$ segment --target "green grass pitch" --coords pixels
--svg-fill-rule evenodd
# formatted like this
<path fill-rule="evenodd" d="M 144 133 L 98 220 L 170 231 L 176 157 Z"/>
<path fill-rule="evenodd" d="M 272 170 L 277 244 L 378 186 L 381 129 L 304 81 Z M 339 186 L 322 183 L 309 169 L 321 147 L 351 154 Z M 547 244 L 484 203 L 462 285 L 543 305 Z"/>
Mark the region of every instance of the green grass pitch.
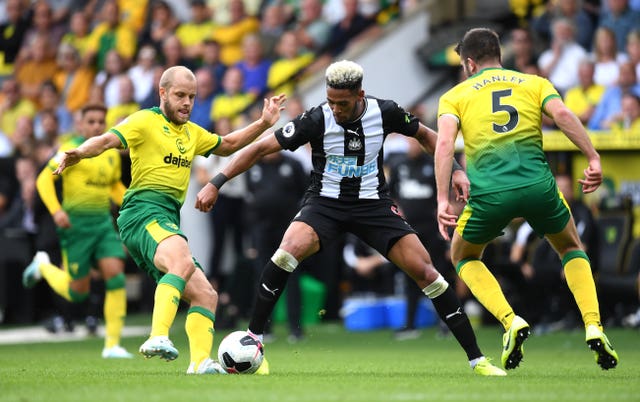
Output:
<path fill-rule="evenodd" d="M 265 346 L 272 374 L 264 377 L 251 375 L 193 376 L 185 374 L 188 363 L 188 348 L 182 327 L 183 317 L 178 317 L 171 335 L 182 356 L 170 363 L 155 359 L 147 360 L 138 355 L 132 360 L 105 360 L 100 357 L 102 339 L 94 338 L 74 342 L 0 345 L 0 401 L 32 402 L 41 401 L 144 401 L 275 401 L 279 402 L 332 401 L 553 401 L 640 401 L 640 331 L 624 329 L 611 329 L 606 332 L 622 359 L 615 370 L 603 371 L 596 364 L 584 341 L 583 331 L 566 332 L 530 337 L 525 346 L 525 357 L 520 367 L 501 379 L 476 376 L 469 368 L 464 354 L 454 339 L 437 337 L 435 328 L 426 329 L 417 340 L 393 341 L 392 331 L 346 332 L 340 324 L 322 324 L 307 328 L 307 337 L 303 342 L 291 345 L 286 342 L 284 327 L 276 326 L 276 341 Z M 479 343 L 484 353 L 499 365 L 502 335 L 499 327 L 485 326 L 477 331 Z M 123 345 L 134 352 L 144 340 L 143 336 L 123 339 Z M 217 331 L 214 343 L 215 350 L 222 337 L 229 331 Z"/>

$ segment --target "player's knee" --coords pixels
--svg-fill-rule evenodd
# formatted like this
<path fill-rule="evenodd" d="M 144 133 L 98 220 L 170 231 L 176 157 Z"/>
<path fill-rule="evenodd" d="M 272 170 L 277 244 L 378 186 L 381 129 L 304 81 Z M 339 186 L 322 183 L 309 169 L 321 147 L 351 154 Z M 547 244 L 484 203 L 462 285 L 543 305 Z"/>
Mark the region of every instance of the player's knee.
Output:
<path fill-rule="evenodd" d="M 288 252 L 284 250 L 279 248 L 274 254 L 271 259 L 274 264 L 284 270 L 291 273 L 295 270 L 299 263 L 297 259 L 293 255 Z"/>
<path fill-rule="evenodd" d="M 89 294 L 89 292 L 77 292 L 72 289 L 69 289 L 69 300 L 74 303 L 79 303 L 84 301 L 88 298 Z"/>
<path fill-rule="evenodd" d="M 113 290 L 125 288 L 126 284 L 126 279 L 124 273 L 120 273 L 108 279 L 105 282 L 105 286 L 107 290 Z"/>

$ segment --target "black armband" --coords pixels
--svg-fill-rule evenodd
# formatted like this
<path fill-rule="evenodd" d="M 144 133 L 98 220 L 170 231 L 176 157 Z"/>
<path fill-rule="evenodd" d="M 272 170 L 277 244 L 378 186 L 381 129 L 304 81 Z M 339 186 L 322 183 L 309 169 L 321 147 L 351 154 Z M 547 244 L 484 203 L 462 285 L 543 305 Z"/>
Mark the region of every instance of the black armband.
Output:
<path fill-rule="evenodd" d="M 218 173 L 217 175 L 212 178 L 209 182 L 219 190 L 222 186 L 223 184 L 229 180 L 227 176 L 222 173 Z"/>
<path fill-rule="evenodd" d="M 458 162 L 455 158 L 453 158 L 452 169 L 452 174 L 456 171 L 460 170 L 464 170 L 463 168 Z"/>

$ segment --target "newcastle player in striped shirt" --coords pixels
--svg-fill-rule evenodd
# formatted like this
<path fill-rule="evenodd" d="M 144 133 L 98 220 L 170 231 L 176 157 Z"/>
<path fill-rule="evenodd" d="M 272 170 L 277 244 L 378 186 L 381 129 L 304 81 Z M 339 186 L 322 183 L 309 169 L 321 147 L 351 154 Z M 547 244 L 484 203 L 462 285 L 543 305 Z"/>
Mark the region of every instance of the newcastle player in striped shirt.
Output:
<path fill-rule="evenodd" d="M 383 142 L 388 134 L 394 132 L 416 138 L 428 152 L 434 153 L 437 135 L 393 101 L 366 96 L 362 88 L 363 68 L 354 62 L 344 60 L 331 64 L 326 71 L 326 102 L 303 113 L 270 135 L 265 136 L 238 153 L 197 195 L 196 208 L 204 212 L 211 211 L 217 198 L 220 187 L 228 180 L 247 170 L 263 156 L 285 149 L 292 150 L 310 142 L 313 167 L 310 184 L 302 207 L 286 231 L 280 245 L 264 268 L 258 285 L 256 301 L 249 324 L 249 333 L 261 339 L 265 325 L 291 274 L 302 260 L 316 253 L 340 234 L 348 232 L 355 234 L 407 273 L 431 300 L 440 317 L 447 325 L 467 354 L 471 368 L 479 375 L 505 376 L 505 371 L 490 364 L 480 351 L 472 327 L 453 290 L 433 266 L 430 256 L 413 229 L 400 214 L 390 197 L 383 170 Z M 453 175 L 453 183 L 460 197 L 467 197 L 469 188 L 468 178 L 458 165 Z M 258 373 L 268 375 L 268 364 L 263 364 Z"/>

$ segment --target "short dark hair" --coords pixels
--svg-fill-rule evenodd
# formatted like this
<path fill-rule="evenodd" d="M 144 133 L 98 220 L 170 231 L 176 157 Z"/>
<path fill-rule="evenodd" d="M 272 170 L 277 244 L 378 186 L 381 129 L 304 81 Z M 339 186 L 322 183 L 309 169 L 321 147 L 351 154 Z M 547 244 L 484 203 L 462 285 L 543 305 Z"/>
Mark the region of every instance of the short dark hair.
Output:
<path fill-rule="evenodd" d="M 90 103 L 82 107 L 81 112 L 81 116 L 85 117 L 85 114 L 91 111 L 100 111 L 106 114 L 108 109 L 107 108 L 104 104 L 98 103 Z"/>
<path fill-rule="evenodd" d="M 463 59 L 469 58 L 473 60 L 477 63 L 493 60 L 501 61 L 501 52 L 499 36 L 496 32 L 488 28 L 473 28 L 466 32 L 462 39 L 455 48 L 456 53 Z"/>

